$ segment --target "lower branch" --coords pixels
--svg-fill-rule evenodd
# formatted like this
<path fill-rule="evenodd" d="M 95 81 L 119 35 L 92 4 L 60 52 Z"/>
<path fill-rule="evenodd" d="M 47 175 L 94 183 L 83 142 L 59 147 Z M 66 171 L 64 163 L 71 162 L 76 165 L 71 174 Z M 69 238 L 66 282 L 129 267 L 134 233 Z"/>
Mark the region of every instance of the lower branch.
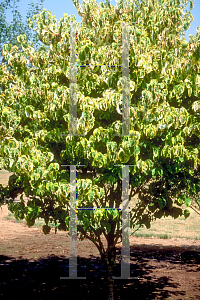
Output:
<path fill-rule="evenodd" d="M 98 235 L 99 246 L 98 244 L 91 236 L 87 234 L 85 230 L 83 228 L 82 229 L 80 225 L 77 226 L 78 231 L 80 231 L 84 236 L 86 238 L 93 242 L 95 246 L 96 246 L 99 251 L 100 254 L 105 253 L 105 248 L 104 250 L 103 243 L 101 241 L 100 237 Z"/>

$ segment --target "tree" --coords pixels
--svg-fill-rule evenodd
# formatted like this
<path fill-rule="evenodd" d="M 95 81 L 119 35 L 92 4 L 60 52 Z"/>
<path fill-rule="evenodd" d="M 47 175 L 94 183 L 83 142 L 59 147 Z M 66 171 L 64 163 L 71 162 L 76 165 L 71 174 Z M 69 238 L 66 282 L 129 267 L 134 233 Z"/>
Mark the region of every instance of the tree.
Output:
<path fill-rule="evenodd" d="M 24 34 L 17 37 L 23 52 L 10 44 L 4 45 L 2 55 L 12 69 L 13 75 L 5 64 L 0 65 L 0 76 L 3 92 L 0 96 L 1 135 L 0 150 L 0 168 L 15 173 L 7 188 L 1 187 L 1 202 L 9 198 L 8 209 L 15 214 L 15 218 L 26 219 L 27 226 L 33 226 L 37 218 L 42 218 L 46 221 L 42 231 L 46 234 L 50 232 L 49 221 L 55 221 L 55 229 L 69 231 L 69 209 L 70 175 L 69 168 L 61 168 L 62 164 L 81 166 L 77 175 L 77 206 L 81 208 L 95 208 L 91 210 L 78 210 L 77 221 L 78 238 L 91 240 L 97 247 L 108 271 L 109 299 L 113 299 L 113 284 L 112 275 L 114 271 L 115 251 L 121 232 L 121 215 L 117 209 L 107 210 L 101 208 L 121 208 L 122 182 L 122 167 L 117 165 L 131 165 L 130 172 L 131 197 L 138 195 L 138 201 L 130 213 L 130 226 L 133 231 L 143 226 L 150 228 L 151 221 L 166 216 L 178 217 L 184 215 L 187 219 L 192 196 L 198 195 L 199 189 L 199 88 L 200 84 L 199 55 L 199 26 L 196 36 L 190 36 L 189 44 L 179 33 L 188 29 L 192 20 L 192 15 L 190 11 L 183 15 L 183 10 L 187 5 L 187 1 L 170 0 L 156 1 L 130 1 L 129 5 L 119 1 L 117 7 L 111 6 L 109 1 L 98 6 L 95 0 L 84 1 L 81 6 L 77 0 L 72 0 L 82 20 L 81 27 L 76 24 L 75 17 L 65 14 L 56 27 L 56 17 L 46 10 L 28 20 L 30 28 L 34 27 L 44 45 L 49 45 L 48 51 L 43 44 L 37 52 Z M 122 65 L 122 22 L 129 23 L 130 67 L 130 135 L 121 136 L 121 94 L 123 83 L 120 67 L 111 68 L 111 65 Z M 70 55 L 70 21 L 77 25 L 77 51 L 79 64 L 91 64 L 91 67 L 78 67 L 77 84 L 77 132 L 86 136 L 62 136 L 71 132 L 69 106 L 70 92 Z M 30 199 L 25 206 L 22 194 L 20 203 L 14 204 L 12 198 L 23 191 Z M 107 247 L 105 250 L 101 240 L 102 234 L 107 239 Z M 94 67 L 95 63 L 107 66 Z M 194 7 L 190 0 L 190 10 Z M 27 66 L 30 61 L 33 67 Z"/>
<path fill-rule="evenodd" d="M 7 43 L 11 43 L 14 47 L 14 45 L 18 46 L 20 52 L 23 52 L 21 45 L 17 40 L 17 36 L 26 32 L 27 39 L 33 41 L 33 45 L 37 50 L 40 45 L 41 47 L 41 43 L 36 33 L 33 34 L 33 32 L 28 25 L 29 24 L 24 24 L 22 21 L 22 17 L 18 9 L 17 10 L 16 0 L 6 0 L 0 3 L 0 52 L 2 51 L 3 47 L 3 45 Z M 29 8 L 27 12 L 26 19 L 27 19 L 40 12 L 42 8 L 42 3 L 46 0 L 40 0 L 35 4 L 32 2 L 28 4 Z M 13 20 L 11 23 L 6 22 L 6 11 L 12 8 Z M 6 60 L 2 60 L 2 56 L 0 61 L 6 64 Z M 18 3 L 21 0 L 17 0 Z"/>
<path fill-rule="evenodd" d="M 33 47 L 37 49 L 41 46 L 41 42 L 38 37 L 37 32 L 33 33 L 33 30 L 27 25 L 29 24 L 24 24 L 22 21 L 22 17 L 18 9 L 17 10 L 16 0 L 6 0 L 0 3 L 0 54 L 1 52 L 4 44 L 9 43 L 18 47 L 18 52 L 23 52 L 23 50 L 20 43 L 18 42 L 17 37 L 25 32 L 28 40 L 33 42 Z M 32 17 L 34 15 L 40 12 L 42 8 L 42 4 L 45 0 L 39 0 L 36 4 L 32 3 L 32 2 L 28 4 L 29 8 L 27 12 L 26 18 Z M 13 19 L 12 23 L 7 23 L 6 20 L 6 12 L 8 9 L 12 9 Z M 1 59 L 1 63 L 7 64 L 6 60 L 0 55 Z M 8 65 L 8 68 L 11 73 L 12 68 Z M 2 89 L 2 87 L 0 83 L 0 92 Z M 21 0 L 17 0 L 18 3 Z M 29 66 L 32 67 L 31 63 Z M 48 48 L 46 45 L 46 49 Z"/>

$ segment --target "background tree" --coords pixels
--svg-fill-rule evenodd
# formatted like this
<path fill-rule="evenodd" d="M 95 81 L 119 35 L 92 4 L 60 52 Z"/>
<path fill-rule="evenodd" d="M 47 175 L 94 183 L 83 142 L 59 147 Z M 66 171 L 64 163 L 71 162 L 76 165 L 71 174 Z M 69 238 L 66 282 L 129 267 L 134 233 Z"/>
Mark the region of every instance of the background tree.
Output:
<path fill-rule="evenodd" d="M 16 4 L 18 2 L 20 2 L 20 0 L 5 0 L 0 2 L 0 52 L 2 51 L 3 47 L 3 45 L 7 43 L 11 43 L 14 47 L 14 45 L 18 46 L 19 52 L 23 52 L 21 45 L 17 40 L 17 36 L 26 32 L 27 40 L 32 41 L 33 43 L 34 48 L 38 49 L 38 47 L 42 44 L 39 39 L 37 33 L 32 30 L 28 25 L 27 23 L 23 24 L 22 17 L 20 13 Z M 29 9 L 28 9 L 26 17 L 26 20 L 36 14 L 40 13 L 43 7 L 43 2 L 46 0 L 38 0 L 36 4 L 32 2 L 28 4 Z M 12 9 L 13 20 L 11 23 L 6 22 L 6 13 L 8 9 Z M 5 61 L 1 55 L 1 64 L 2 62 L 6 64 L 6 59 Z"/>
<path fill-rule="evenodd" d="M 122 182 L 122 167 L 115 164 L 137 165 L 130 168 L 131 197 L 138 195 L 138 201 L 130 213 L 130 226 L 134 231 L 144 225 L 149 228 L 152 220 L 171 215 L 174 219 L 182 215 L 188 218 L 189 212 L 186 207 L 191 204 L 191 198 L 199 193 L 199 84 L 199 27 L 196 37 L 190 36 L 189 44 L 178 34 L 189 28 L 192 18 L 190 10 L 183 15 L 183 10 L 187 5 L 187 1 L 169 0 L 157 1 L 131 1 L 125 5 L 120 0 L 117 7 L 111 6 L 109 1 L 98 6 L 95 0 L 83 1 L 82 6 L 75 0 L 73 2 L 82 19 L 81 27 L 77 27 L 77 51 L 79 64 L 91 64 L 93 67 L 78 67 L 77 125 L 78 133 L 87 136 L 62 136 L 69 133 L 69 64 L 70 60 L 69 51 L 70 21 L 75 21 L 73 16 L 64 15 L 57 27 L 55 17 L 45 10 L 28 21 L 30 28 L 35 28 L 43 44 L 37 52 L 24 34 L 16 37 L 24 52 L 10 44 L 4 45 L 2 55 L 12 69 L 12 74 L 4 63 L 0 67 L 0 76 L 3 92 L 0 96 L 1 137 L 0 148 L 0 168 L 15 173 L 8 188 L 1 187 L 1 202 L 9 198 L 8 209 L 15 214 L 15 218 L 26 219 L 27 226 L 33 226 L 37 218 L 43 218 L 45 222 L 43 229 L 45 234 L 50 232 L 49 221 L 55 221 L 55 230 L 69 230 L 69 169 L 62 169 L 61 164 L 83 165 L 77 175 L 77 207 L 97 208 L 108 207 L 121 208 Z M 115 247 L 121 234 L 121 215 L 118 210 L 93 209 L 93 211 L 79 210 L 77 216 L 78 237 L 82 239 L 87 238 L 95 244 L 107 268 L 109 281 L 113 284 L 112 277 L 115 258 Z M 122 65 L 122 21 L 129 23 L 130 67 L 130 130 L 130 136 L 114 136 L 121 133 L 121 92 L 122 86 L 121 69 L 110 65 Z M 17 193 L 9 194 L 14 188 L 23 190 L 30 199 L 26 205 L 21 194 L 20 203 L 14 204 L 13 199 Z M 107 247 L 105 250 L 101 240 L 103 234 L 107 239 Z M 109 297 L 113 298 L 112 285 Z M 107 66 L 94 67 L 96 63 Z M 190 0 L 190 9 L 194 6 Z M 32 67 L 28 65 L 31 61 Z"/>
<path fill-rule="evenodd" d="M 24 51 L 21 46 L 21 43 L 17 41 L 17 36 L 26 32 L 27 39 L 33 43 L 33 47 L 38 50 L 38 49 L 42 44 L 39 38 L 37 33 L 32 30 L 27 23 L 23 23 L 22 18 L 17 6 L 16 2 L 18 2 L 21 0 L 5 0 L 0 3 L 0 64 L 4 63 L 8 66 L 8 70 L 12 73 L 12 68 L 8 65 L 6 61 L 1 54 L 4 44 L 9 43 L 18 47 L 18 50 L 20 53 Z M 42 3 L 46 0 L 39 0 L 35 3 L 32 2 L 28 4 L 29 9 L 27 11 L 26 19 L 27 19 L 40 12 L 43 7 Z M 8 9 L 12 9 L 13 21 L 8 23 L 6 20 L 6 14 Z M 0 82 L 0 94 L 2 90 L 2 86 Z M 28 67 L 33 67 L 30 63 Z M 49 48 L 45 45 L 46 49 Z"/>

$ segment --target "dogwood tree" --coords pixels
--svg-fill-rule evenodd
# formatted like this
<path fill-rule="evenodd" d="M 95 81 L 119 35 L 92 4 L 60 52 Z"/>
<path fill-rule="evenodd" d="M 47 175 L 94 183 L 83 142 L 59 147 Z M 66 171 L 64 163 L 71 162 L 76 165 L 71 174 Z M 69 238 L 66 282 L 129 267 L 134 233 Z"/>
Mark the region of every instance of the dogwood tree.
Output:
<path fill-rule="evenodd" d="M 60 230 L 68 231 L 70 227 L 70 166 L 77 166 L 77 208 L 92 208 L 77 211 L 77 226 L 78 238 L 82 239 L 87 238 L 95 244 L 107 268 L 110 287 L 109 298 L 113 299 L 113 282 L 112 278 L 115 259 L 115 249 L 121 235 L 122 225 L 122 194 L 123 166 L 129 166 L 130 188 L 130 197 L 137 195 L 138 200 L 130 211 L 129 220 L 130 228 L 134 231 L 144 225 L 149 229 L 152 220 L 170 215 L 174 218 L 184 215 L 186 219 L 189 215 L 188 207 L 191 203 L 191 198 L 199 193 L 199 99 L 200 93 L 199 26 L 196 36 L 191 36 L 188 44 L 183 36 L 184 31 L 188 29 L 192 20 L 191 12 L 182 13 L 188 1 L 171 0 L 155 1 L 145 1 L 133 0 L 126 4 L 120 1 L 116 7 L 110 5 L 109 1 L 98 5 L 95 0 L 83 1 L 81 6 L 77 0 L 72 0 L 82 20 L 80 27 L 74 17 L 65 13 L 57 27 L 55 16 L 45 10 L 28 21 L 30 27 L 37 32 L 42 43 L 49 46 L 48 50 L 42 46 L 37 52 L 24 34 L 17 37 L 24 52 L 19 53 L 18 48 L 9 44 L 4 45 L 2 55 L 14 72 L 10 72 L 5 64 L 0 66 L 0 78 L 2 89 L 0 97 L 0 136 L 0 168 L 14 173 L 7 188 L 1 187 L 1 202 L 7 201 L 9 210 L 15 214 L 15 218 L 25 219 L 29 227 L 34 225 L 36 218 L 44 218 L 43 233 L 48 234 L 51 228 L 48 222 L 55 221 L 55 231 Z M 123 57 L 127 43 L 129 47 L 129 71 L 128 90 L 126 78 L 123 74 Z M 73 106 L 70 101 L 74 96 L 77 100 L 77 133 L 71 125 Z M 19 203 L 13 204 L 14 198 L 23 192 L 30 200 L 25 204 L 22 193 Z M 129 100 L 130 115 L 126 118 L 123 97 Z M 74 49 L 70 41 L 72 26 L 77 32 Z M 77 74 L 71 62 L 74 58 L 73 50 L 76 49 Z M 124 124 L 129 126 L 129 132 L 122 135 L 121 128 Z M 107 239 L 107 248 L 103 247 L 102 236 Z M 193 6 L 193 1 L 189 1 L 191 10 Z"/>

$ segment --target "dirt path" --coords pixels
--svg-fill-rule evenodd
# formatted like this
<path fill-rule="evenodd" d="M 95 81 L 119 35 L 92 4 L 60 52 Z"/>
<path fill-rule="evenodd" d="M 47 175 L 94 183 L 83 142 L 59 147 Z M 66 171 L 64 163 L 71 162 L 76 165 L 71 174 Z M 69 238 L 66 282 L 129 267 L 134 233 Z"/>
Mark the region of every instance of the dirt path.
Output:
<path fill-rule="evenodd" d="M 88 240 L 81 241 L 77 241 L 78 255 L 78 276 L 86 276 L 88 280 L 60 280 L 60 276 L 68 276 L 68 269 L 69 247 L 68 238 L 66 232 L 58 232 L 55 234 L 53 228 L 49 235 L 44 235 L 41 228 L 28 228 L 25 223 L 17 223 L 13 221 L 5 219 L 9 212 L 5 204 L 0 212 L 0 299 L 7 299 L 25 298 L 34 299 L 62 299 L 67 296 L 70 297 L 79 297 L 79 299 L 96 299 L 98 290 L 98 299 L 101 295 L 105 300 L 104 275 L 104 268 L 99 259 L 99 253 L 95 246 Z M 169 239 L 163 240 L 155 238 L 146 238 L 130 237 L 131 259 L 131 276 L 138 276 L 140 280 L 115 280 L 115 291 L 116 299 L 125 299 L 134 293 L 134 299 L 200 299 L 200 241 L 177 239 Z M 116 276 L 120 276 L 120 262 L 121 256 L 120 245 L 117 251 L 117 261 Z"/>

